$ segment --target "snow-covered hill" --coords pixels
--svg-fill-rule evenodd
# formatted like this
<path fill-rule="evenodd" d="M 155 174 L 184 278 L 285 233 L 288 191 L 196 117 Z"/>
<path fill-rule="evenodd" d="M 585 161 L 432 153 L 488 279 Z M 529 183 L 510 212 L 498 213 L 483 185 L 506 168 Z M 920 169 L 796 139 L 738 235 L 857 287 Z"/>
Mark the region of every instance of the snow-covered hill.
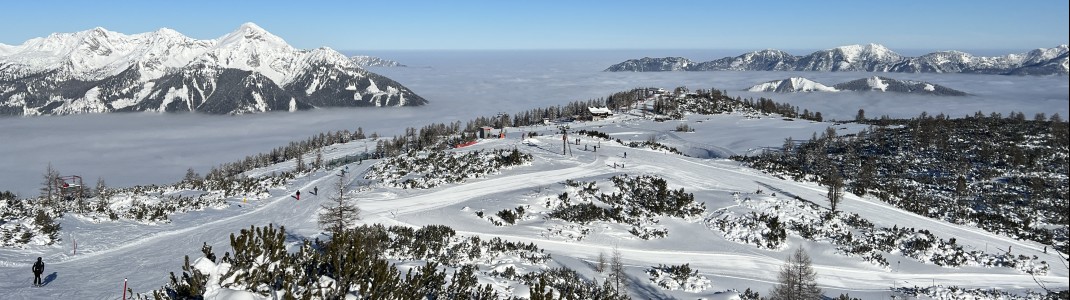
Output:
<path fill-rule="evenodd" d="M 309 109 L 315 107 L 390 106 L 423 105 L 426 101 L 399 83 L 365 70 L 349 58 L 329 48 L 307 50 L 295 49 L 279 37 L 252 23 L 244 23 L 236 30 L 214 40 L 196 40 L 166 28 L 147 33 L 127 35 L 99 28 L 73 33 L 58 33 L 42 38 L 31 39 L 18 46 L 0 45 L 0 115 L 33 115 L 95 113 L 118 111 L 197 112 L 216 114 L 232 114 Z"/>
<path fill-rule="evenodd" d="M 748 89 L 747 91 L 758 92 L 776 92 L 780 93 L 799 92 L 810 92 L 814 91 L 833 92 L 838 91 L 837 89 L 825 85 L 802 77 L 794 77 L 786 79 L 771 81 L 755 85 Z"/>
<path fill-rule="evenodd" d="M 992 57 L 981 57 L 958 51 L 944 51 L 931 53 L 916 57 L 905 57 L 879 44 L 868 44 L 864 45 L 850 45 L 817 51 L 805 56 L 793 56 L 783 51 L 770 49 L 752 52 L 733 57 L 727 57 L 709 62 L 695 63 L 681 57 L 631 59 L 611 66 L 604 71 L 612 72 L 629 71 L 634 72 L 657 71 L 824 71 L 830 72 L 843 71 L 929 73 L 956 73 L 1034 75 L 1067 75 L 1070 71 L 1067 58 L 1068 46 L 1063 44 L 1053 48 L 1039 48 L 1029 52 Z M 677 64 L 684 60 L 687 64 Z"/>
<path fill-rule="evenodd" d="M 609 67 L 605 71 L 615 72 L 626 71 L 642 72 L 675 71 L 689 70 L 695 64 L 688 59 L 681 57 L 675 57 L 655 58 L 645 57 L 640 59 L 632 59 Z"/>
<path fill-rule="evenodd" d="M 931 95 L 944 96 L 965 96 L 967 93 L 939 85 L 926 82 L 909 80 L 902 80 L 879 76 L 872 76 L 874 77 L 863 78 L 834 85 L 833 87 L 840 90 L 866 92 L 873 91 Z"/>
<path fill-rule="evenodd" d="M 873 76 L 828 86 L 805 78 L 795 77 L 761 83 L 751 87 L 746 91 L 757 92 L 773 92 L 782 93 L 805 92 L 829 92 L 848 91 L 867 92 L 872 91 L 941 96 L 965 96 L 967 93 L 940 85 L 921 81 L 895 79 L 881 76 Z"/>
<path fill-rule="evenodd" d="M 562 155 L 560 131 L 552 125 L 507 129 L 505 139 L 487 139 L 470 146 L 445 152 L 457 155 L 519 151 L 532 156 L 525 163 L 479 173 L 435 186 L 399 187 L 371 174 L 431 167 L 413 163 L 438 157 L 433 153 L 413 152 L 390 160 L 382 171 L 385 160 L 365 160 L 301 173 L 279 185 L 266 186 L 267 192 L 248 197 L 242 194 L 227 196 L 221 206 L 172 215 L 167 223 L 149 224 L 88 218 L 70 212 L 61 219 L 63 240 L 52 246 L 30 246 L 25 249 L 0 249 L 0 290 L 5 298 L 91 299 L 118 298 L 125 279 L 132 292 L 144 293 L 167 284 L 169 271 L 180 278 L 184 255 L 192 265 L 205 265 L 202 242 L 219 254 L 231 251 L 232 233 L 271 224 L 286 231 L 278 245 L 296 254 L 303 240 L 328 239 L 316 221 L 331 196 L 329 188 L 346 169 L 352 181 L 346 183 L 362 212 L 360 223 L 419 228 L 431 224 L 449 226 L 456 235 L 445 247 L 476 237 L 485 242 L 496 239 L 535 245 L 549 260 L 531 260 L 464 248 L 463 262 L 476 265 L 475 279 L 502 294 L 528 298 L 531 291 L 517 278 L 543 270 L 568 267 L 578 274 L 577 280 L 599 283 L 609 277 L 596 269 L 599 255 L 620 252 L 627 292 L 635 299 L 736 299 L 744 288 L 765 294 L 777 279 L 777 271 L 790 251 L 802 247 L 812 256 L 818 285 L 828 298 L 843 294 L 868 299 L 904 296 L 890 289 L 906 286 L 954 286 L 964 298 L 962 289 L 994 289 L 1016 295 L 1042 290 L 1038 285 L 1057 290 L 1067 289 L 1069 272 L 1052 250 L 1039 243 L 1018 240 L 965 225 L 954 224 L 910 213 L 870 196 L 844 195 L 837 215 L 827 215 L 826 187 L 810 182 L 796 182 L 758 171 L 731 160 L 687 157 L 660 150 L 628 147 L 628 142 L 652 140 L 678 148 L 715 149 L 741 154 L 826 130 L 832 123 L 786 120 L 781 117 L 737 114 L 688 116 L 686 120 L 660 122 L 644 119 L 636 111 L 600 121 L 569 123 L 573 130 L 597 130 L 611 138 L 569 135 L 571 154 Z M 627 205 L 647 205 L 635 215 L 583 219 L 554 217 L 569 207 L 606 208 L 610 212 Z M 269 287 L 227 284 L 228 269 L 209 273 L 213 295 L 271 299 L 248 291 Z M 378 140 L 365 139 L 324 147 L 322 155 L 327 162 L 375 148 Z M 653 202 L 636 201 L 658 195 L 689 196 L 655 198 L 684 200 L 699 216 L 677 214 Z M 950 253 L 951 248 L 994 261 L 944 267 L 935 258 Z M 46 258 L 45 287 L 30 287 L 29 265 L 38 255 Z M 246 172 L 253 179 L 293 170 L 296 163 L 292 160 Z M 403 274 L 436 259 L 386 256 Z M 867 248 L 871 256 L 850 254 L 844 247 L 872 240 L 891 240 L 890 248 Z M 674 284 L 657 271 L 687 264 L 687 273 Z M 154 196 L 133 194 L 111 204 L 114 208 L 136 204 Z M 838 124 L 833 128 L 837 135 L 854 134 L 867 126 L 858 124 Z M 178 189 L 165 192 L 170 195 L 199 195 L 204 191 Z M 696 131 L 679 134 L 672 129 L 684 121 Z M 768 237 L 776 224 L 786 227 L 775 240 Z M 425 178 L 422 172 L 402 174 L 411 179 Z M 645 238 L 639 232 L 664 232 Z M 319 186 L 320 196 L 308 192 Z M 303 191 L 299 201 L 293 192 Z"/>

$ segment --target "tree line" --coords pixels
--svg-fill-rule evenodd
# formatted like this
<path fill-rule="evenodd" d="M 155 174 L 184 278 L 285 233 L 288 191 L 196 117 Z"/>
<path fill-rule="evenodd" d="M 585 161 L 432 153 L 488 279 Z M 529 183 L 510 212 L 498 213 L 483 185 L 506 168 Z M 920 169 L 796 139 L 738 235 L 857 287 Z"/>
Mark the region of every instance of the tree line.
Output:
<path fill-rule="evenodd" d="M 1039 114 L 1029 121 L 1022 113 L 1012 113 L 1005 117 L 1000 113 L 985 114 L 978 112 L 957 120 L 942 114 L 934 116 L 924 113 L 912 119 L 866 121 L 897 126 L 874 125 L 854 135 L 838 135 L 832 127 L 819 137 L 815 133 L 807 142 L 799 143 L 789 138 L 779 151 L 768 151 L 756 156 L 735 158 L 758 168 L 802 180 L 817 181 L 830 188 L 829 200 L 840 200 L 840 190 L 859 195 L 870 195 L 911 212 L 960 224 L 970 224 L 989 231 L 1055 246 L 1061 251 L 1067 252 L 1067 229 L 1070 219 L 1065 213 L 1070 207 L 1069 197 L 1067 123 L 1057 114 L 1050 117 Z"/>

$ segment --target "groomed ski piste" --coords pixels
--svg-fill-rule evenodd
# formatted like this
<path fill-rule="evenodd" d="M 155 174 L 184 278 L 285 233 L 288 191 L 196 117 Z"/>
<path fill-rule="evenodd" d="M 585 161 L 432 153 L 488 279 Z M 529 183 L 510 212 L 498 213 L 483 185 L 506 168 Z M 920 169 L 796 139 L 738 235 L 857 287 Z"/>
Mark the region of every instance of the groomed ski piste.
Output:
<path fill-rule="evenodd" d="M 449 151 L 460 152 L 490 149 L 516 149 L 534 156 L 532 162 L 459 183 L 449 183 L 426 189 L 402 189 L 364 177 L 380 159 L 308 172 L 265 195 L 232 196 L 224 206 L 171 215 L 169 223 L 149 224 L 127 221 L 95 221 L 70 212 L 62 218 L 61 241 L 52 246 L 29 246 L 24 249 L 0 249 L 0 299 L 120 299 L 124 284 L 137 293 L 147 293 L 166 284 L 169 272 L 181 273 L 182 256 L 202 257 L 201 244 L 206 243 L 220 253 L 230 250 L 229 235 L 252 226 L 285 226 L 289 244 L 294 247 L 303 239 L 328 238 L 317 222 L 328 191 L 342 169 L 351 173 L 349 185 L 362 212 L 360 224 L 419 226 L 436 224 L 450 226 L 463 236 L 498 237 L 508 241 L 533 243 L 551 255 L 551 260 L 539 266 L 524 266 L 512 260 L 480 264 L 480 284 L 492 284 L 496 290 L 524 298 L 529 295 L 526 287 L 485 275 L 512 265 L 524 271 L 565 265 L 588 279 L 603 281 L 607 276 L 593 269 L 599 253 L 610 254 L 616 249 L 623 257 L 628 294 L 637 299 L 737 299 L 747 287 L 764 295 L 775 285 L 780 267 L 791 252 L 801 247 L 812 257 L 818 284 L 827 298 L 845 294 L 867 300 L 902 295 L 891 291 L 896 287 L 954 286 L 967 289 L 997 289 L 1024 296 L 1026 291 L 1043 292 L 1041 285 L 1054 290 L 1067 289 L 1069 271 L 1052 250 L 1041 244 L 993 234 L 974 227 L 953 224 L 916 215 L 871 198 L 846 193 L 839 210 L 857 215 L 880 227 L 913 227 L 943 239 L 954 238 L 965 250 L 1035 256 L 1051 268 L 1043 275 L 1031 275 L 1014 268 L 977 266 L 943 267 L 895 252 L 883 253 L 890 265 L 884 267 L 841 252 L 828 240 L 808 240 L 791 233 L 778 249 L 758 248 L 708 224 L 723 215 L 764 209 L 775 214 L 769 207 L 803 200 L 827 209 L 826 188 L 815 183 L 785 180 L 725 158 L 730 155 L 748 155 L 783 144 L 786 138 L 805 139 L 832 126 L 839 135 L 857 132 L 866 125 L 790 120 L 774 116 L 716 115 L 692 115 L 683 120 L 656 122 L 633 113 L 613 116 L 601 121 L 568 123 L 571 132 L 591 130 L 609 134 L 611 140 L 570 133 L 566 150 L 557 125 L 505 129 L 505 139 L 481 139 L 477 144 Z M 645 240 L 627 232 L 632 225 L 600 221 L 578 224 L 546 216 L 560 193 L 578 194 L 564 182 L 594 182 L 605 194 L 614 191 L 609 178 L 621 175 L 663 177 L 671 190 L 683 188 L 706 207 L 701 216 L 694 218 L 659 217 L 653 228 L 668 232 L 664 237 Z M 699 273 L 690 287 L 667 289 L 652 281 L 648 270 L 655 266 L 688 264 Z M 359 153 L 376 146 L 372 139 L 328 146 L 323 153 L 326 160 Z M 651 140 L 676 148 L 688 156 L 648 148 L 630 148 L 614 140 L 641 142 Z M 495 212 L 521 206 L 527 209 L 514 224 L 495 225 Z M 31 264 L 40 255 L 46 263 L 44 287 L 32 287 Z M 253 177 L 294 169 L 294 160 L 246 172 Z M 209 291 L 220 299 L 271 299 L 246 293 Z M 802 217 L 806 212 L 788 211 L 779 215 L 782 221 Z M 673 131 L 683 121 L 695 132 Z M 299 201 L 292 196 L 297 190 L 303 191 Z M 317 186 L 321 195 L 310 193 Z"/>

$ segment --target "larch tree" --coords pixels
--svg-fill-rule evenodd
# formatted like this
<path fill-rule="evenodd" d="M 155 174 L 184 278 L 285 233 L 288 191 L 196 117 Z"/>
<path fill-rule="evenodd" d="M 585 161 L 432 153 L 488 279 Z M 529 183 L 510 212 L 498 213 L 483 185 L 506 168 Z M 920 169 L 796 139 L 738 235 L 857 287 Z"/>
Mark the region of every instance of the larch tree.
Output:
<path fill-rule="evenodd" d="M 317 169 L 325 167 L 324 166 L 324 161 L 322 149 L 318 149 L 313 164 L 313 168 Z"/>
<path fill-rule="evenodd" d="M 806 300 L 821 299 L 822 295 L 822 291 L 816 286 L 816 273 L 812 267 L 812 263 L 810 257 L 800 246 L 793 254 L 789 256 L 778 275 L 778 284 L 771 290 L 769 299 L 774 300 Z"/>
<path fill-rule="evenodd" d="M 610 275 L 613 279 L 615 288 L 618 293 L 620 293 L 622 284 L 624 284 L 625 277 L 622 260 L 622 255 L 618 248 L 614 247 L 612 254 L 610 265 Z"/>
<path fill-rule="evenodd" d="M 605 253 L 600 251 L 598 255 L 596 267 L 596 271 L 600 273 L 604 273 L 606 269 L 607 262 Z"/>
<path fill-rule="evenodd" d="M 54 168 L 51 163 L 49 163 L 43 176 L 44 181 L 41 190 L 41 196 L 43 199 L 43 203 L 45 206 L 49 206 L 53 205 L 53 201 L 55 196 L 60 192 L 56 190 L 55 183 L 61 175 L 60 175 L 59 171 Z"/>
<path fill-rule="evenodd" d="M 302 172 L 306 170 L 306 165 L 304 161 L 303 154 L 304 153 L 298 153 L 296 157 L 296 163 L 295 170 L 298 172 Z"/>
<path fill-rule="evenodd" d="M 347 194 L 347 182 L 345 173 L 341 173 L 337 175 L 339 180 L 335 183 L 333 194 L 329 200 L 322 205 L 323 211 L 320 213 L 319 224 L 323 229 L 328 230 L 336 234 L 353 226 L 360 217 L 360 208 L 354 204 L 352 199 Z"/>

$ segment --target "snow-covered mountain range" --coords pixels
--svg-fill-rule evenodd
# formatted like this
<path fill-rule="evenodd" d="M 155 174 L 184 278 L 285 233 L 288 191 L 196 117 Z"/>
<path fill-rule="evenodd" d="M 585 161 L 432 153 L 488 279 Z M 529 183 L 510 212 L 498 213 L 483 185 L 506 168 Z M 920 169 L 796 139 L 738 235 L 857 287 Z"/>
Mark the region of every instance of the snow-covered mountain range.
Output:
<path fill-rule="evenodd" d="M 850 45 L 817 51 L 805 56 L 795 56 L 783 51 L 771 49 L 756 51 L 733 57 L 727 57 L 711 61 L 698 63 L 682 57 L 651 58 L 631 59 L 611 66 L 604 71 L 611 72 L 688 71 L 857 71 L 880 72 L 1003 74 L 1012 75 L 1068 75 L 1068 45 L 1062 45 L 1052 48 L 1040 48 L 1024 53 L 990 57 L 975 56 L 961 51 L 944 51 L 931 53 L 916 57 L 903 56 L 879 44 Z"/>
<path fill-rule="evenodd" d="M 401 64 L 397 61 L 389 60 L 373 56 L 362 55 L 350 56 L 350 59 L 356 64 L 361 67 L 406 67 L 406 65 Z"/>
<path fill-rule="evenodd" d="M 273 111 L 291 111 L 323 107 L 386 106 L 413 106 L 425 104 L 425 100 L 397 82 L 365 70 L 345 55 L 326 47 L 309 50 L 296 49 L 277 36 L 252 23 L 244 23 L 235 31 L 213 40 L 197 40 L 165 27 L 153 32 L 128 35 L 99 28 L 73 33 L 56 33 L 43 38 L 34 38 L 16 46 L 0 44 L 0 115 L 54 115 L 121 111 L 196 112 L 215 114 L 239 114 Z"/>
<path fill-rule="evenodd" d="M 780 80 L 769 81 L 752 86 L 746 91 L 757 92 L 776 92 L 780 93 L 803 92 L 831 92 L 846 91 L 867 92 L 871 91 L 931 95 L 940 96 L 964 96 L 969 94 L 964 92 L 939 85 L 920 81 L 895 79 L 881 76 L 872 76 L 833 85 L 831 87 L 806 78 L 796 77 Z"/>

